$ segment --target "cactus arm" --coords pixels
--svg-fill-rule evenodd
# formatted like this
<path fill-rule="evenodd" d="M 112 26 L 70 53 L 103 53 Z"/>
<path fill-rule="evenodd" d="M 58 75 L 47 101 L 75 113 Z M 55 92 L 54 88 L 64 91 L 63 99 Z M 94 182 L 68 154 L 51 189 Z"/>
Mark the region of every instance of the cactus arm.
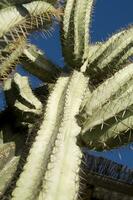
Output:
<path fill-rule="evenodd" d="M 28 83 L 28 78 L 26 77 L 22 77 L 17 73 L 16 73 L 13 80 L 13 84 L 15 84 L 16 88 L 16 92 L 15 96 L 18 97 L 18 101 L 19 100 L 24 104 L 28 106 L 26 107 L 30 107 L 29 108 L 37 110 L 38 113 L 40 113 L 42 109 L 42 105 L 38 99 L 34 96 L 32 91 Z"/>
<path fill-rule="evenodd" d="M 27 59 L 27 60 L 25 59 L 21 60 L 23 64 L 23 66 L 26 70 L 32 74 L 37 76 L 37 77 L 43 81 L 48 82 L 54 81 L 60 73 L 61 70 L 55 66 L 51 62 L 46 59 L 42 52 L 33 45 L 29 44 L 28 43 L 27 48 L 24 49 L 23 54 Z"/>
<path fill-rule="evenodd" d="M 21 40 L 19 40 L 13 43 L 8 45 L 2 50 L 1 49 L 0 64 L 0 79 L 3 80 L 7 78 L 7 77 L 13 69 L 16 64 L 20 62 L 19 59 L 21 57 L 26 46 L 27 45 L 25 40 L 21 38 Z M 5 51 L 5 56 L 4 54 Z"/>
<path fill-rule="evenodd" d="M 122 193 L 123 195 L 127 195 L 132 196 L 133 192 L 132 187 L 132 170 L 131 170 L 125 166 L 111 160 L 109 160 L 100 156 L 100 157 L 95 156 L 90 154 L 85 150 L 83 150 L 84 152 L 83 168 L 86 173 L 85 173 L 84 177 L 87 181 L 87 187 L 86 191 L 87 191 L 89 184 L 94 186 L 95 188 L 100 187 L 105 188 L 109 190 L 111 190 L 117 193 Z"/>
<path fill-rule="evenodd" d="M 15 126 L 22 127 L 22 128 L 26 127 L 30 128 L 28 130 L 29 135 L 32 128 L 37 118 L 39 118 L 42 113 L 42 104 L 33 93 L 29 85 L 27 77 L 22 77 L 18 74 L 16 72 L 13 79 L 7 79 L 4 84 L 4 89 L 7 105 L 8 103 L 8 108 L 11 112 L 11 115 L 13 115 L 15 122 Z M 20 135 L 17 136 L 19 137 L 21 141 L 21 139 Z M 23 138 L 22 134 L 21 135 Z"/>
<path fill-rule="evenodd" d="M 61 70 L 59 69 L 53 64 L 48 60 L 45 57 L 39 49 L 35 48 L 35 46 L 27 43 L 24 38 L 20 38 L 22 39 L 19 39 L 15 42 L 8 45 L 2 50 L 1 51 L 0 60 L 1 58 L 0 69 L 0 78 L 1 80 L 5 80 L 10 74 L 16 66 L 17 64 L 21 63 L 26 70 L 34 75 L 35 75 L 42 80 L 46 82 L 51 82 L 55 81 L 55 80 L 60 73 Z"/>
<path fill-rule="evenodd" d="M 8 7 L 10 8 L 3 9 L 1 10 L 0 15 L 0 35 L 1 37 L 6 33 L 12 29 L 14 27 L 20 24 L 25 22 L 25 17 L 30 16 L 28 15 L 35 17 L 42 14 L 43 16 L 44 14 L 47 19 L 47 14 L 50 13 L 54 15 L 55 15 L 56 11 L 56 9 L 50 4 L 46 2 L 42 1 L 33 1 L 35 2 L 28 3 L 23 6 L 25 7 L 21 7 L 20 10 L 16 10 L 18 9 L 14 6 Z"/>
<path fill-rule="evenodd" d="M 105 148 L 111 149 L 114 148 L 124 145 L 125 145 L 133 141 L 133 116 L 131 116 L 123 120 L 121 120 L 113 125 L 109 128 L 107 130 L 103 131 L 103 135 L 99 135 L 99 144 Z"/>
<path fill-rule="evenodd" d="M 40 28 L 44 28 L 51 23 L 50 15 L 51 16 L 59 16 L 60 14 L 52 5 L 46 2 L 42 1 L 33 1 L 35 2 L 28 3 L 18 7 L 12 6 L 8 7 L 4 9 L 0 10 L 0 35 L 1 39 L 7 43 L 9 40 L 11 43 L 11 39 L 13 41 L 20 36 L 23 35 L 24 37 L 30 32 Z"/>
<path fill-rule="evenodd" d="M 69 28 L 71 20 L 70 21 L 72 12 L 74 6 L 75 0 L 68 0 L 66 4 L 63 18 L 63 25 L 64 37 L 67 38 L 69 33 Z"/>
<path fill-rule="evenodd" d="M 113 45 L 104 52 L 104 57 L 105 55 L 104 59 L 100 59 L 98 65 L 100 69 L 104 69 L 107 68 L 107 64 L 108 66 L 113 65 L 111 64 L 115 62 L 113 61 L 116 61 L 115 64 L 117 68 L 117 63 L 120 59 L 121 61 L 121 55 L 123 55 L 132 47 L 133 39 L 132 34 L 133 36 L 133 27 L 132 27 L 127 30 L 125 30 L 125 33 L 113 43 L 111 44 Z"/>
<path fill-rule="evenodd" d="M 88 182 L 90 185 L 94 185 L 96 187 L 94 188 L 99 187 L 105 188 L 109 190 L 112 190 L 119 193 L 119 192 L 123 194 L 131 196 L 133 195 L 132 186 L 133 185 L 130 185 L 121 181 L 117 181 L 110 177 L 110 178 L 106 176 L 103 176 L 99 174 L 95 173 L 92 172 L 92 173 L 88 171 L 87 174 L 87 178 Z"/>
<path fill-rule="evenodd" d="M 33 0 L 18 0 L 20 1 L 16 0 L 1 0 L 0 5 L 0 9 L 2 9 L 12 5 L 17 5 L 15 4 L 20 5 L 26 3 L 28 3 L 32 1 Z"/>
<path fill-rule="evenodd" d="M 21 77 L 17 72 L 14 76 L 14 79 L 9 79 L 5 82 L 4 87 L 5 94 L 7 103 L 9 104 L 7 105 L 11 107 L 15 106 L 15 102 L 16 100 L 20 102 L 28 108 L 35 112 L 36 114 L 40 114 L 42 110 L 42 105 L 40 101 L 34 95 L 30 87 L 28 82 L 28 78 L 26 77 Z"/>
<path fill-rule="evenodd" d="M 78 59 L 82 57 L 82 54 L 84 54 L 84 58 L 88 50 L 89 46 L 88 45 L 90 41 L 89 36 L 88 30 L 90 25 L 90 21 L 92 9 L 92 6 L 94 2 L 93 0 L 83 0 L 81 4 L 81 2 L 82 1 L 78 0 L 76 2 L 75 8 L 74 19 L 74 43 L 75 41 L 74 50 L 75 58 Z"/>
<path fill-rule="evenodd" d="M 2 197 L 5 191 L 10 184 L 11 181 L 14 175 L 17 168 L 18 160 L 19 162 L 19 157 L 14 156 L 15 154 L 15 144 L 14 142 L 10 142 L 10 143 L 1 144 L 0 147 L 0 198 Z"/>
<path fill-rule="evenodd" d="M 16 156 L 12 158 L 0 172 L 0 197 L 2 197 L 2 196 L 9 185 L 16 171 L 19 160 L 19 155 L 17 158 Z"/>
<path fill-rule="evenodd" d="M 26 45 L 25 39 L 29 33 L 37 28 L 39 29 L 39 25 L 41 28 L 45 28 L 47 24 L 51 23 L 50 16 L 54 15 L 55 16 L 60 15 L 56 9 L 50 4 L 43 1 L 37 1 L 30 3 L 26 4 L 23 6 L 19 7 L 11 6 L 7 8 L 0 10 L 0 39 L 1 52 L 0 50 L 1 64 L 0 77 L 1 79 L 5 79 L 10 72 L 13 67 L 18 61 L 22 54 L 23 50 Z M 47 77 L 48 73 L 46 74 L 45 77 Z M 55 71 L 54 69 L 53 72 Z"/>
<path fill-rule="evenodd" d="M 132 58 L 133 54 L 133 47 L 131 47 L 121 58 L 117 65 L 119 65 L 117 66 L 125 64 L 128 60 L 129 58 L 129 61 L 131 56 Z"/>
<path fill-rule="evenodd" d="M 85 0 L 82 1 L 82 4 L 80 0 L 77 0 L 76 3 L 74 11 L 74 52 L 75 58 L 76 60 L 80 58 L 84 47 L 84 40 L 83 40 L 85 33 L 84 27 L 85 21 L 85 14 L 87 3 L 87 1 Z"/>
<path fill-rule="evenodd" d="M 0 147 L 0 170 L 4 169 L 3 168 L 7 163 L 8 162 L 9 162 L 14 155 L 15 153 L 15 145 L 12 141 L 11 143 L 1 144 Z"/>
<path fill-rule="evenodd" d="M 47 171 L 44 177 L 43 188 L 39 196 L 39 200 L 43 199 L 56 200 L 70 200 L 77 199 L 78 192 L 79 188 L 79 175 L 78 175 L 80 167 L 81 158 L 82 154 L 79 148 L 76 144 L 76 136 L 80 133 L 80 128 L 76 122 L 75 116 L 78 112 L 87 84 L 88 80 L 81 72 L 74 71 L 71 77 L 66 93 L 65 105 L 64 110 L 64 114 L 55 145 L 55 146 L 51 155 L 50 161 L 47 168 Z"/>
<path fill-rule="evenodd" d="M 32 0 L 18 0 L 20 1 L 16 0 L 1 0 L 0 5 L 0 9 L 3 8 L 13 5 L 20 5 L 32 2 Z M 55 4 L 57 0 L 44 0 L 47 2 L 53 4 Z"/>
<path fill-rule="evenodd" d="M 99 148 L 109 148 L 116 147 L 116 143 L 124 145 L 126 143 L 133 140 L 131 135 L 125 132 L 132 129 L 132 110 L 133 98 L 132 94 L 133 90 L 133 64 L 129 64 L 129 65 L 122 69 L 118 72 L 111 78 L 107 80 L 103 83 L 91 93 L 87 92 L 85 103 L 80 105 L 82 105 L 79 116 L 77 118 L 79 123 L 82 127 L 82 135 L 81 137 L 86 144 L 91 147 Z M 122 138 L 120 142 L 118 142 L 118 138 Z M 116 141 L 115 139 L 116 136 Z"/>
<path fill-rule="evenodd" d="M 82 135 L 80 135 L 80 138 L 84 143 L 87 147 L 92 148 L 98 150 L 102 150 L 116 148 L 123 145 L 128 144 L 128 143 L 133 141 L 133 117 L 132 115 L 124 119 L 121 119 L 117 122 L 115 122 L 112 124 L 111 125 L 105 124 L 101 130 L 101 125 L 94 127 L 94 129 L 90 130 L 89 130 Z"/>
<path fill-rule="evenodd" d="M 79 114 L 81 115 L 79 115 L 81 119 L 83 117 L 82 113 L 85 111 L 83 111 L 88 102 L 89 98 L 90 99 L 92 95 L 91 89 L 88 87 L 86 91 L 83 99 L 80 107 Z M 84 114 L 86 115 L 86 111 Z"/>
<path fill-rule="evenodd" d="M 117 200 L 121 199 L 124 200 L 132 200 L 132 195 L 124 194 L 126 195 L 122 194 L 124 193 L 116 192 L 114 188 L 114 190 L 106 189 L 101 187 L 97 187 L 95 188 L 94 188 L 93 192 L 93 196 L 91 196 L 95 199 L 99 199 L 106 200 L 110 199 Z"/>
<path fill-rule="evenodd" d="M 93 128 L 93 127 L 101 124 L 101 127 L 104 126 L 102 125 L 108 121 L 109 125 L 111 123 L 113 123 L 113 121 L 117 121 L 117 116 L 119 120 L 120 119 L 124 118 L 123 119 L 131 115 L 132 114 L 133 104 L 133 88 L 132 86 L 125 92 L 119 97 L 110 101 L 100 108 L 94 112 L 93 112 L 91 117 L 88 117 L 88 118 L 83 125 L 83 133 L 87 131 L 87 129 L 89 129 Z M 109 121 L 110 119 L 110 123 Z"/>
<path fill-rule="evenodd" d="M 71 64 L 74 68 L 74 64 L 81 62 L 83 54 L 87 54 L 86 53 L 88 50 L 89 36 L 88 29 L 90 25 L 90 15 L 92 11 L 92 6 L 94 2 L 93 0 L 84 0 L 81 2 L 78 0 L 77 1 L 73 0 L 68 0 L 70 1 L 67 1 L 65 9 L 63 23 L 63 28 L 62 26 L 63 32 L 62 37 L 63 37 L 62 41 L 63 47 L 64 57 L 66 58 L 67 62 Z"/>
<path fill-rule="evenodd" d="M 11 199 L 15 200 L 20 199 L 20 195 L 22 199 L 22 200 L 33 199 L 31 200 L 36 199 L 36 196 L 39 191 L 40 184 L 48 161 L 52 146 L 56 137 L 56 132 L 54 132 L 54 130 L 58 124 L 57 120 L 60 118 L 64 104 L 64 92 L 69 78 L 64 76 L 60 77 L 56 84 L 54 89 L 47 102 L 45 118 L 38 132 L 34 143 L 30 150 L 30 152 L 25 165 L 22 173 L 17 183 L 16 188 L 13 193 L 13 198 Z"/>
<path fill-rule="evenodd" d="M 120 37 L 124 34 L 124 30 L 122 31 L 121 31 L 113 35 L 112 34 L 112 38 L 111 36 L 105 43 L 104 41 L 101 47 L 101 48 L 96 50 L 95 54 L 92 54 L 88 55 L 89 61 L 90 64 L 94 62 L 95 60 L 95 63 L 98 59 L 104 52 L 110 45 L 111 47 L 111 43 L 116 41 L 116 39 Z"/>
<path fill-rule="evenodd" d="M 120 133 L 124 132 L 122 133 L 129 131 L 127 130 L 131 130 L 132 132 L 133 126 L 133 116 L 129 116 L 129 117 L 123 120 L 122 120 L 114 125 L 109 129 L 107 131 L 109 136 L 109 132 L 110 134 L 113 133 L 114 133 L 114 138 L 117 137 L 117 133 L 119 137 L 119 133 Z"/>
<path fill-rule="evenodd" d="M 110 138 L 114 138 L 118 136 L 120 139 L 122 133 L 118 131 L 126 131 L 130 129 L 131 128 L 132 130 L 132 124 L 131 124 L 129 119 L 132 115 L 133 107 L 133 95 L 132 97 L 133 92 L 133 88 L 131 88 L 120 97 L 106 104 L 98 111 L 93 113 L 91 117 L 90 116 L 83 125 L 82 134 L 83 138 L 85 135 L 84 141 L 89 143 L 93 143 L 96 149 L 98 145 L 96 143 L 101 144 L 105 149 L 107 140 L 110 140 Z M 123 140 L 124 142 L 122 145 L 127 142 L 132 141 L 132 137 L 128 137 L 128 140 Z M 126 124 L 125 125 L 124 127 L 121 123 L 122 123 Z M 110 146 L 108 145 L 111 149 L 111 144 Z"/>
<path fill-rule="evenodd" d="M 44 80 L 56 79 L 56 73 L 60 76 L 55 85 L 48 99 L 41 125 L 38 130 L 34 141 L 30 148 L 29 153 L 22 172 L 19 177 L 12 195 L 12 200 L 51 200 L 77 200 L 80 188 L 80 167 L 82 154 L 77 141 L 78 135 L 84 141 L 85 145 L 95 149 L 106 148 L 106 144 L 110 149 L 116 144 L 118 139 L 121 139 L 120 143 L 124 144 L 128 136 L 128 142 L 132 140 L 133 116 L 132 118 L 133 104 L 133 68 L 132 64 L 127 66 L 120 71 L 121 65 L 131 54 L 133 40 L 132 36 L 133 32 L 133 26 L 116 34 L 104 43 L 89 46 L 90 40 L 88 32 L 88 25 L 90 29 L 90 18 L 93 4 L 93 0 L 83 0 L 80 7 L 80 0 L 67 0 L 62 27 L 62 39 L 63 51 L 66 61 L 66 65 L 69 64 L 71 69 L 76 67 L 78 71 L 74 70 L 66 75 L 60 73 L 53 65 L 44 58 L 41 52 L 31 46 L 25 46 L 27 37 L 30 32 L 44 28 L 46 29 L 52 22 L 52 16 L 60 17 L 61 12 L 53 7 L 52 0 L 48 3 L 45 1 L 38 1 L 26 2 L 22 0 L 24 4 L 15 6 L 10 5 L 0 10 L 0 43 L 1 51 L 2 69 L 7 67 L 9 62 L 12 66 L 22 54 L 22 60 L 26 56 L 25 67 L 31 64 L 29 71 L 40 76 L 44 73 Z M 42 104 L 34 96 L 28 85 L 27 79 L 23 79 L 17 75 L 12 82 L 10 79 L 9 87 L 13 84 L 16 97 L 13 100 L 10 105 L 14 107 L 19 114 L 19 121 L 32 125 L 36 116 L 39 117 L 42 110 Z M 18 49 L 13 49 L 12 53 L 8 53 L 8 48 L 17 43 L 23 37 L 24 39 L 24 47 L 17 54 Z M 111 78 L 104 81 L 104 75 L 109 75 L 116 70 L 120 70 Z M 97 87 L 93 82 L 98 75 L 99 86 Z M 9 55 L 9 61 L 5 59 L 4 55 Z M 88 79 L 90 80 L 88 89 Z M 89 78 L 85 76 L 89 74 Z M 6 1 L 11 2 L 11 0 Z"/>
<path fill-rule="evenodd" d="M 90 94 L 89 89 L 88 90 L 88 95 L 87 93 L 86 98 L 84 101 L 87 103 L 84 103 L 84 108 L 82 108 L 80 115 L 81 118 L 84 118 L 83 115 L 87 117 L 87 115 L 91 115 L 92 113 L 101 107 L 112 98 L 115 96 L 120 96 L 120 94 L 124 93 L 133 83 L 133 64 L 131 63 L 124 68 L 115 73 L 115 75 L 108 79 L 99 86 Z"/>
<path fill-rule="evenodd" d="M 103 42 L 99 42 L 92 44 L 88 44 L 88 47 L 86 47 L 86 52 L 84 54 L 83 58 L 85 59 L 86 58 L 87 60 L 87 57 L 89 61 L 89 58 L 93 56 L 97 51 L 98 51 L 99 47 L 100 49 L 103 44 Z"/>
<path fill-rule="evenodd" d="M 105 73 L 108 69 L 112 71 L 113 70 L 116 68 L 118 71 L 118 67 L 117 64 L 120 60 L 122 55 L 123 56 L 128 52 L 132 46 L 133 39 L 132 36 L 133 32 L 133 28 L 132 26 L 125 30 L 120 32 L 115 35 L 114 35 L 107 41 L 102 45 L 100 46 L 102 47 L 98 49 L 95 54 L 94 54 L 89 58 L 87 59 L 89 60 L 88 71 L 89 69 L 91 74 L 91 70 L 95 69 L 95 73 L 98 73 L 98 71 L 104 72 Z"/>
<path fill-rule="evenodd" d="M 62 43 L 62 47 L 63 55 L 68 64 L 72 65 L 71 64 L 72 60 L 73 60 L 73 56 L 74 56 L 72 52 L 73 52 L 73 47 L 74 49 L 73 45 L 72 40 L 73 42 L 73 20 L 72 22 L 73 18 L 74 10 L 75 0 L 67 0 L 64 12 L 62 25 L 61 29 L 62 27 L 62 37 L 61 35 Z M 71 48 L 71 53 L 70 51 Z"/>
<path fill-rule="evenodd" d="M 132 199 L 133 192 L 132 187 L 132 170 L 128 169 L 127 166 L 124 166 L 113 161 L 102 157 L 97 157 L 90 155 L 85 149 L 85 156 L 83 162 L 83 168 L 86 173 L 85 173 L 84 177 L 85 179 L 86 187 L 84 187 L 85 199 L 88 199 L 88 195 L 90 200 L 91 199 L 98 197 L 99 194 L 101 196 L 97 199 L 100 199 L 99 198 L 103 200 L 105 196 L 107 200 L 110 199 L 110 195 L 112 200 L 113 199 Z"/>

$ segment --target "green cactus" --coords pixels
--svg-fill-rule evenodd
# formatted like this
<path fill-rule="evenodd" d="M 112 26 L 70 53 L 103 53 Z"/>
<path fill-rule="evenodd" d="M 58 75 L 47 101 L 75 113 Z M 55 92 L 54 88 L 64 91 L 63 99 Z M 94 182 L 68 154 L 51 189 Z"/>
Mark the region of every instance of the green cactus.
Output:
<path fill-rule="evenodd" d="M 55 1 L 29 1 L 21 0 L 21 2 L 8 0 L 2 2 L 0 9 L 0 44 L 1 48 L 0 55 L 1 59 L 0 70 L 0 79 L 7 78 L 4 87 L 8 108 L 14 116 L 15 122 L 14 132 L 15 136 L 7 133 L 1 128 L 4 134 L 9 136 L 11 141 L 15 141 L 19 153 L 20 159 L 15 177 L 14 174 L 19 157 L 9 152 L 9 156 L 5 157 L 1 161 L 0 166 L 5 165 L 7 171 L 4 177 L 4 167 L 0 174 L 0 194 L 4 195 L 5 189 L 8 194 L 8 199 L 17 200 L 77 200 L 81 198 L 80 192 L 82 192 L 81 181 L 82 177 L 81 168 L 83 154 L 82 147 L 85 146 L 94 149 L 109 149 L 126 144 L 133 141 L 132 131 L 133 127 L 133 64 L 129 63 L 129 59 L 133 54 L 133 28 L 132 26 L 115 34 L 104 43 L 91 44 L 88 30 L 88 26 L 90 29 L 91 17 L 94 1 L 92 0 L 66 0 L 63 13 L 63 18 L 61 24 L 61 35 L 63 55 L 66 63 L 67 69 L 60 69 L 48 60 L 40 50 L 26 41 L 27 36 L 33 31 L 42 29 L 47 32 L 52 22 L 51 16 L 55 16 L 59 20 L 63 10 L 54 8 Z M 14 74 L 14 78 L 10 79 L 6 76 L 10 73 L 12 67 L 21 62 L 27 70 L 41 79 L 48 85 L 48 98 L 42 101 L 37 99 L 30 88 L 26 77 L 22 77 L 18 74 Z M 26 132 L 22 134 L 17 133 L 17 127 L 22 128 L 26 128 Z M 19 141 L 22 136 L 28 138 L 24 140 L 25 146 L 19 145 Z M 10 187 L 11 177 L 15 183 L 14 187 Z M 41 119 L 38 126 L 34 125 Z M 6 148 L 4 143 L 0 148 Z M 1 179 L 4 184 L 1 186 Z M 4 138 L 4 142 L 8 141 Z M 45 91 L 40 91 L 45 94 Z"/>

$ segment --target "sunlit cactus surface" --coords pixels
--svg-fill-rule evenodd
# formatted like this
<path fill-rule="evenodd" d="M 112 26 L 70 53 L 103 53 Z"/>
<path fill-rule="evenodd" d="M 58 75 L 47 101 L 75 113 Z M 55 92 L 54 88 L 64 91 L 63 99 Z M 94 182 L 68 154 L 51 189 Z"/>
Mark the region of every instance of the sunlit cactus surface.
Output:
<path fill-rule="evenodd" d="M 6 199 L 17 200 L 78 200 L 91 199 L 90 195 L 85 195 L 83 182 L 85 171 L 83 166 L 85 161 L 82 149 L 84 147 L 89 149 L 102 150 L 115 148 L 129 143 L 133 141 L 133 64 L 131 58 L 133 54 L 133 25 L 116 33 L 104 42 L 92 43 L 90 39 L 90 29 L 92 12 L 94 5 L 94 0 L 64 0 L 62 5 L 55 0 L 2 0 L 0 3 L 0 78 L 5 94 L 7 105 L 6 110 L 1 113 L 0 140 L 0 197 L 2 200 Z M 46 58 L 45 53 L 29 42 L 28 36 L 36 31 L 41 31 L 42 35 L 47 36 L 53 32 L 53 22 L 60 23 L 60 37 L 65 65 L 63 69 L 56 65 Z M 20 63 L 27 71 L 36 76 L 44 82 L 42 86 L 32 91 L 27 78 L 15 73 L 15 68 Z"/>

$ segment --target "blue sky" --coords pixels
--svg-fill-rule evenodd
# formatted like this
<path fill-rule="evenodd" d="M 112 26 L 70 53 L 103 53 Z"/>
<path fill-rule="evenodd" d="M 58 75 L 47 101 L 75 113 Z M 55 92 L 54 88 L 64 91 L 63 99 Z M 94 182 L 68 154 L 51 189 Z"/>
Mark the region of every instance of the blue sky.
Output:
<path fill-rule="evenodd" d="M 133 0 L 96 0 L 95 8 L 93 14 L 91 30 L 91 36 L 92 42 L 101 41 L 103 41 L 111 35 L 124 27 L 127 27 L 129 24 L 133 24 Z M 36 36 L 32 36 L 31 35 L 30 40 L 39 47 L 44 50 L 47 57 L 60 66 L 63 66 L 63 58 L 62 58 L 60 42 L 59 37 L 59 26 L 56 26 L 53 33 L 51 37 L 43 38 L 40 36 L 34 37 Z M 120 163 L 125 164 L 132 168 L 133 168 L 133 145 L 129 145 L 128 147 L 121 148 L 117 150 L 113 150 L 108 152 L 98 153 L 95 154 L 97 155 L 104 155 L 104 156 Z M 38 86 L 37 85 L 42 83 L 37 79 L 36 79 L 32 76 L 30 76 L 30 82 L 32 83 L 33 87 L 33 88 Z M 1 90 L 0 95 L 0 107 L 3 108 L 5 104 L 3 95 Z M 18 67 L 19 72 L 24 75 L 27 73 Z"/>

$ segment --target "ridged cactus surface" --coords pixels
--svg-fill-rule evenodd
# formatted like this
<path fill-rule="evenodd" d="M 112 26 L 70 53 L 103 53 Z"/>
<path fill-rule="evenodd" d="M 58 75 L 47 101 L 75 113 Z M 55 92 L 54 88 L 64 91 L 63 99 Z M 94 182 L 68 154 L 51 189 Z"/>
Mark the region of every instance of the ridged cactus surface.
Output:
<path fill-rule="evenodd" d="M 85 194 L 82 194 L 84 186 L 84 181 L 83 156 L 82 147 L 99 150 L 109 149 L 133 142 L 133 64 L 128 60 L 133 54 L 133 28 L 132 26 L 115 34 L 106 41 L 101 43 L 91 44 L 90 36 L 88 27 L 90 31 L 91 15 L 94 3 L 94 0 L 65 0 L 63 8 L 57 8 L 56 1 L 49 0 L 45 1 L 23 0 L 19 1 L 3 0 L 0 5 L 0 78 L 4 83 L 4 89 L 8 108 L 13 118 L 12 124 L 8 120 L 8 116 L 4 125 L 1 125 L 0 129 L 2 136 L 0 147 L 0 193 L 2 200 L 5 198 L 15 200 L 73 200 L 86 199 Z M 61 42 L 63 54 L 66 65 L 65 69 L 61 69 L 46 58 L 44 53 L 35 46 L 29 43 L 27 38 L 31 32 L 41 30 L 48 33 L 54 19 L 61 21 Z M 12 70 L 16 65 L 21 63 L 24 68 L 45 82 L 48 92 L 43 89 L 37 99 L 35 95 L 36 91 L 32 91 L 26 77 L 22 77 L 17 73 L 12 77 Z M 87 200 L 91 199 L 91 195 L 89 195 Z M 16 153 L 14 149 L 16 144 Z"/>

